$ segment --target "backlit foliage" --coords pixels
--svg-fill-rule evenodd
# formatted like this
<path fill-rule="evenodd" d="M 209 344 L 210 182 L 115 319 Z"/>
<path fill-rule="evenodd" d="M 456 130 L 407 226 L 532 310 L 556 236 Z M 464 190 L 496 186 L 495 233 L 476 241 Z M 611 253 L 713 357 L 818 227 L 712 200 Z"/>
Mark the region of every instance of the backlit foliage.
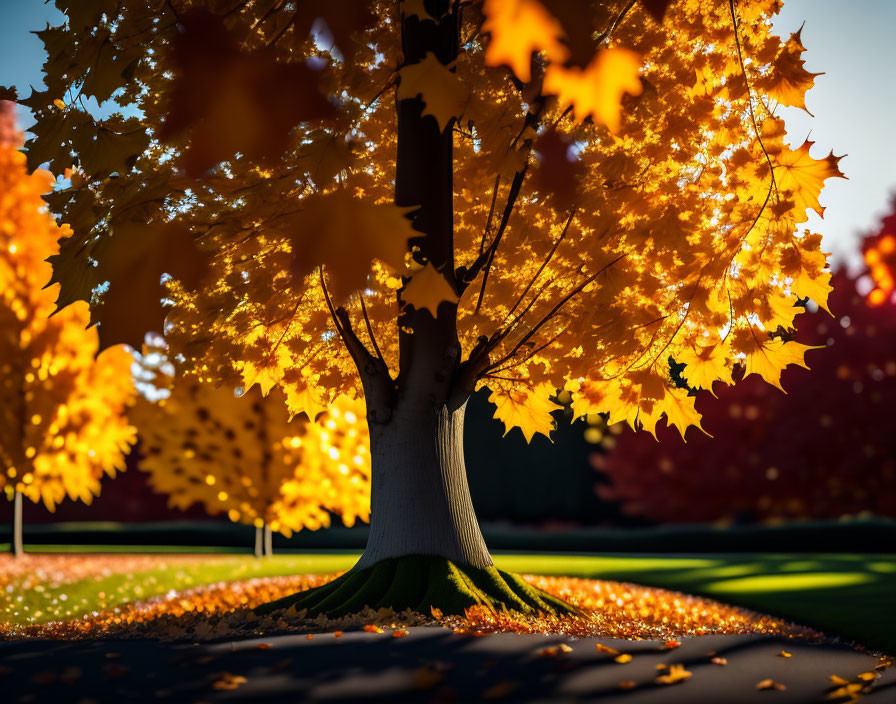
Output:
<path fill-rule="evenodd" d="M 168 495 L 170 505 L 183 510 L 198 502 L 212 514 L 225 513 L 230 520 L 260 527 L 265 525 L 288 536 L 304 527 L 313 530 L 330 524 L 330 511 L 340 517 L 346 525 L 369 520 L 370 476 L 369 437 L 363 418 L 363 404 L 341 395 L 315 422 L 302 415 L 291 420 L 281 391 L 263 397 L 257 388 L 238 398 L 231 387 L 216 388 L 210 384 L 182 378 L 165 397 L 155 402 L 141 398 L 133 414 L 141 435 L 141 469 L 150 473 L 150 484 L 158 491 Z"/>
<path fill-rule="evenodd" d="M 53 178 L 47 171 L 27 173 L 24 155 L 17 151 L 18 139 L 14 127 L 14 104 L 0 100 L 0 304 L 0 486 L 11 499 L 16 491 L 51 510 L 66 497 L 90 503 L 99 490 L 101 478 L 123 468 L 124 458 L 135 436 L 124 414 L 134 394 L 129 371 L 131 357 L 122 349 L 109 350 L 95 358 L 99 346 L 95 329 L 86 330 L 89 315 L 86 303 L 80 302 L 49 318 L 57 291 L 43 288 L 51 273 L 45 259 L 57 250 L 57 239 L 69 233 L 55 224 L 40 196 L 52 188 Z"/>
<path fill-rule="evenodd" d="M 782 377 L 785 394 L 753 379 L 719 391 L 718 398 L 702 397 L 697 404 L 713 437 L 694 437 L 686 445 L 664 428 L 657 433 L 661 441 L 627 431 L 620 434 L 608 455 L 594 455 L 595 466 L 613 482 L 598 488 L 603 499 L 620 501 L 626 512 L 664 522 L 677 522 L 826 519 L 872 514 L 896 518 L 896 497 L 891 489 L 896 478 L 896 441 L 892 421 L 896 398 L 896 306 L 891 302 L 875 305 L 858 294 L 855 281 L 843 272 L 835 274 L 831 308 L 836 317 L 804 316 L 797 329 L 801 337 L 827 349 L 808 354 L 814 370 L 790 370 Z"/>
<path fill-rule="evenodd" d="M 890 214 L 884 218 L 877 232 L 865 237 L 862 248 L 863 256 L 873 286 L 867 295 L 868 303 L 873 306 L 879 306 L 889 302 L 893 302 L 896 274 L 896 199 L 894 199 Z"/>
<path fill-rule="evenodd" d="M 424 318 L 405 315 L 413 307 L 455 317 L 471 386 L 488 385 L 502 421 L 531 433 L 551 431 L 550 395 L 563 386 L 573 393 L 576 415 L 601 412 L 652 432 L 662 417 L 681 432 L 701 421 L 692 397 L 671 381 L 669 359 L 685 363 L 691 385 L 708 388 L 742 368 L 776 386 L 785 366 L 802 363 L 806 346 L 773 333 L 793 326 L 798 296 L 826 305 L 830 278 L 819 235 L 805 230 L 808 210 L 823 211 L 818 199 L 825 180 L 840 175 L 837 156 L 818 156 L 810 141 L 788 147 L 777 105 L 801 105 L 815 78 L 803 68 L 800 34 L 782 40 L 770 31 L 779 0 L 683 0 L 668 2 L 492 0 L 445 4 L 446 14 L 434 18 L 421 2 L 291 3 L 226 1 L 146 3 L 141 0 L 93 3 L 56 0 L 69 16 L 68 25 L 39 32 L 48 50 L 46 89 L 24 101 L 39 117 L 28 149 L 30 165 L 77 166 L 71 185 L 48 199 L 73 232 L 54 261 L 54 280 L 62 283 L 59 305 L 89 299 L 104 343 L 141 342 L 143 332 L 163 328 L 157 277 L 171 274 L 167 337 L 187 374 L 233 385 L 282 386 L 291 412 L 320 409 L 340 394 L 361 394 L 356 362 L 342 341 L 365 347 L 398 378 L 400 344 Z M 438 269 L 425 259 L 426 242 L 410 226 L 414 207 L 394 206 L 397 102 L 412 100 L 454 137 L 453 263 Z M 399 27 L 456 20 L 462 42 L 456 62 L 443 66 L 434 55 L 403 66 Z M 116 101 L 133 116 L 95 119 L 73 98 L 78 94 Z"/>

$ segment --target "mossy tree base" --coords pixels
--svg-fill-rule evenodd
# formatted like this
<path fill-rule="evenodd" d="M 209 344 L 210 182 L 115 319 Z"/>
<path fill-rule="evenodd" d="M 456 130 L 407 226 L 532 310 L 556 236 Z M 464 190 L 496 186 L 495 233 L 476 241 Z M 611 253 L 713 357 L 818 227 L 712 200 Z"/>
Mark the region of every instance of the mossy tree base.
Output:
<path fill-rule="evenodd" d="M 258 607 L 256 613 L 266 615 L 278 610 L 307 610 L 309 616 L 322 615 L 337 617 L 359 612 L 366 607 L 377 609 L 387 607 L 397 612 L 409 610 L 428 615 L 433 607 L 448 615 L 463 615 L 466 609 L 475 605 L 483 605 L 490 608 L 532 614 L 572 615 L 579 613 L 575 607 L 534 587 L 517 575 L 499 570 L 495 567 L 481 568 L 457 564 L 442 557 L 417 555 L 383 560 L 370 567 L 351 571 L 329 583 Z"/>

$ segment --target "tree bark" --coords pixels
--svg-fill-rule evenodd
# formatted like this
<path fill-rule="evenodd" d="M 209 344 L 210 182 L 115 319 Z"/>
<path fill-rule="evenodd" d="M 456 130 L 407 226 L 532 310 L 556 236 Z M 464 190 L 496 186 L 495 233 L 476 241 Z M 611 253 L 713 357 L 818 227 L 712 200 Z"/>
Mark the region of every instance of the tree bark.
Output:
<path fill-rule="evenodd" d="M 264 525 L 264 556 L 269 557 L 273 555 L 272 540 L 272 528 L 268 525 Z"/>
<path fill-rule="evenodd" d="M 16 491 L 14 497 L 14 511 L 13 540 L 12 549 L 15 557 L 19 557 L 24 554 L 23 541 L 23 499 L 21 491 Z"/>
<path fill-rule="evenodd" d="M 362 372 L 371 434 L 372 477 L 371 526 L 367 547 L 355 569 L 363 569 L 385 559 L 410 555 L 441 556 L 462 564 L 485 568 L 492 565 L 472 506 L 463 455 L 463 424 L 465 405 L 471 389 L 457 383 L 461 349 L 456 328 L 457 304 L 442 302 L 435 317 L 427 310 L 403 305 L 399 319 L 399 375 L 386 392 L 370 393 L 384 382 Z M 411 241 L 418 262 L 430 262 L 456 290 L 453 233 L 453 122 L 443 130 L 431 115 L 423 115 L 423 102 L 418 98 L 399 101 L 397 108 L 397 146 L 395 204 L 414 207 L 413 224 L 422 236 Z M 416 14 L 402 20 L 402 48 L 405 65 L 415 64 L 433 53 L 442 64 L 449 65 L 457 58 L 459 41 L 459 4 L 448 0 L 432 0 L 426 8 L 439 21 L 424 21 Z"/>
<path fill-rule="evenodd" d="M 436 555 L 463 564 L 486 568 L 493 564 L 480 531 L 469 492 L 463 452 L 464 405 L 452 411 L 444 405 L 438 410 L 410 406 L 396 408 L 389 424 L 371 438 L 372 475 L 370 532 L 366 548 L 355 569 L 369 567 L 384 559 L 409 555 Z"/>
<path fill-rule="evenodd" d="M 257 558 L 261 558 L 263 555 L 263 530 L 261 526 L 256 526 L 255 531 L 255 537 L 254 556 Z"/>

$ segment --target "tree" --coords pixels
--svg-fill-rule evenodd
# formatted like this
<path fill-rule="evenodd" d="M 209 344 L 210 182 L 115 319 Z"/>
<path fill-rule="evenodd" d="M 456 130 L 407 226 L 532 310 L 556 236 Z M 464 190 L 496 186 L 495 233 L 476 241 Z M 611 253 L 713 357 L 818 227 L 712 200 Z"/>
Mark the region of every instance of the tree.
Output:
<path fill-rule="evenodd" d="M 798 326 L 804 337 L 830 349 L 812 356 L 813 372 L 795 371 L 781 377 L 786 394 L 752 380 L 718 391 L 718 398 L 704 398 L 697 404 L 704 416 L 715 419 L 706 426 L 712 437 L 692 437 L 686 444 L 662 430 L 658 432 L 660 442 L 623 432 L 609 454 L 596 459 L 596 467 L 611 477 L 612 485 L 599 488 L 603 499 L 621 501 L 626 512 L 663 522 L 694 522 L 823 519 L 870 513 L 883 516 L 896 516 L 890 485 L 896 476 L 889 408 L 896 400 L 896 365 L 892 359 L 892 343 L 896 330 L 896 313 L 890 303 L 870 307 L 856 291 L 855 281 L 842 272 L 835 276 L 831 307 L 838 319 L 817 320 Z"/>
<path fill-rule="evenodd" d="M 896 475 L 896 439 L 892 431 L 892 410 L 896 401 L 896 360 L 892 351 L 896 332 L 896 306 L 892 300 L 878 300 L 873 287 L 865 298 L 857 289 L 866 282 L 843 271 L 834 274 L 830 307 L 836 318 L 804 316 L 796 327 L 798 336 L 825 350 L 812 353 L 813 373 L 793 369 L 781 377 L 785 392 L 748 380 L 731 388 L 717 387 L 718 398 L 704 398 L 698 403 L 713 437 L 693 437 L 686 443 L 660 430 L 660 442 L 623 432 L 608 455 L 595 458 L 597 468 L 606 473 L 614 483 L 600 488 L 602 498 L 620 501 L 628 513 L 664 522 L 829 519 L 866 514 L 896 517 L 896 502 L 891 488 Z M 879 230 L 866 238 L 862 248 L 868 253 L 892 231 L 893 214 L 884 219 Z"/>
<path fill-rule="evenodd" d="M 80 302 L 50 317 L 57 292 L 44 288 L 51 270 L 45 259 L 57 250 L 56 239 L 71 233 L 57 226 L 40 197 L 52 188 L 53 177 L 45 171 L 27 174 L 25 156 L 16 150 L 20 140 L 14 128 L 15 110 L 13 103 L 0 100 L 0 307 L 0 464 L 0 487 L 15 504 L 13 551 L 22 554 L 22 497 L 44 504 L 51 512 L 65 497 L 89 503 L 100 490 L 100 479 L 124 467 L 124 458 L 134 440 L 134 430 L 128 423 L 124 413 L 134 394 L 129 372 L 130 356 L 124 349 L 107 350 L 97 358 L 98 344 L 97 330 L 86 329 L 89 319 L 87 303 Z"/>
<path fill-rule="evenodd" d="M 272 554 L 272 530 L 288 535 L 303 529 L 315 530 L 329 524 L 332 511 L 348 525 L 369 520 L 370 474 L 369 441 L 361 403 L 340 395 L 314 422 L 304 415 L 290 419 L 283 394 L 278 391 L 264 398 L 256 387 L 238 398 L 233 389 L 182 378 L 169 389 L 161 373 L 150 384 L 159 400 L 140 399 L 133 414 L 141 436 L 141 469 L 150 473 L 152 488 L 169 496 L 169 505 L 183 510 L 198 502 L 211 514 L 225 513 L 230 520 L 256 526 L 256 556 L 261 554 L 264 533 L 264 554 Z M 168 365 L 158 351 L 151 351 L 142 358 L 144 370 L 163 369 Z"/>
<path fill-rule="evenodd" d="M 896 275 L 896 195 L 892 200 L 891 212 L 883 219 L 877 232 L 868 234 L 863 240 L 862 249 L 863 257 L 868 269 L 868 274 L 873 284 L 873 288 L 868 292 L 867 299 L 869 304 L 873 306 L 883 305 L 887 302 L 893 302 L 893 293 L 896 286 L 894 279 Z"/>
<path fill-rule="evenodd" d="M 769 31 L 777 0 L 728 4 L 702 0 L 674 3 L 662 20 L 665 2 L 499 0 L 371 2 L 147 4 L 132 0 L 89 7 L 60 0 L 69 23 L 40 33 L 48 50 L 46 89 L 25 101 L 39 116 L 29 162 L 78 163 L 78 182 L 51 197 L 52 208 L 75 229 L 54 261 L 54 280 L 63 283 L 60 304 L 91 298 L 103 345 L 141 343 L 145 331 L 164 327 L 158 279 L 167 275 L 165 332 L 183 374 L 284 389 L 291 411 L 314 410 L 339 393 L 363 394 L 372 440 L 371 538 L 359 563 L 344 579 L 295 603 L 333 612 L 361 605 L 462 607 L 493 598 L 519 610 L 564 608 L 493 568 L 469 498 L 461 445 L 465 402 L 477 387 L 488 385 L 498 418 L 527 435 L 550 432 L 556 390 L 573 392 L 576 415 L 602 411 L 652 432 L 662 416 L 682 431 L 700 421 L 691 396 L 670 381 L 669 356 L 699 366 L 705 379 L 727 378 L 738 364 L 776 384 L 783 366 L 802 362 L 805 346 L 769 334 L 792 319 L 797 294 L 825 303 L 830 275 L 816 235 L 799 231 L 827 178 L 840 175 L 836 157 L 814 158 L 809 143 L 788 147 L 774 105 L 800 105 L 814 77 L 803 68 L 799 33 L 784 42 Z M 98 120 L 79 107 L 77 95 L 113 98 L 130 116 Z"/>

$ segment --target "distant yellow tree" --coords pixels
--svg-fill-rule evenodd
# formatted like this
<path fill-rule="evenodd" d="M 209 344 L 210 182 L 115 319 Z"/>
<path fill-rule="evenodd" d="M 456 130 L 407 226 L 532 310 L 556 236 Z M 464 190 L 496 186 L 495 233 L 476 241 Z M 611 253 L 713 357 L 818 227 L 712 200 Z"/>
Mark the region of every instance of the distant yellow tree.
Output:
<path fill-rule="evenodd" d="M 13 551 L 21 555 L 22 496 L 43 503 L 51 512 L 65 497 L 90 503 L 100 490 L 100 478 L 123 468 L 124 458 L 136 436 L 124 413 L 133 396 L 129 354 L 122 348 L 107 350 L 97 359 L 98 337 L 96 329 L 86 330 L 90 313 L 83 301 L 51 317 L 59 287 L 43 288 L 50 276 L 50 266 L 44 260 L 58 251 L 57 240 L 71 232 L 56 226 L 40 196 L 52 189 L 54 178 L 44 170 L 27 175 L 24 155 L 16 150 L 19 138 L 14 128 L 14 104 L 0 100 L 0 271 L 0 487 L 15 504 Z"/>
<path fill-rule="evenodd" d="M 256 526 L 256 554 L 261 554 L 261 535 L 264 530 L 265 553 L 271 553 L 271 530 L 287 535 L 306 528 L 313 530 L 330 525 L 330 512 L 338 515 L 348 525 L 369 520 L 370 480 L 369 439 L 362 402 L 341 396 L 313 422 L 303 415 L 290 419 L 283 393 L 273 392 L 264 398 L 256 387 L 238 398 L 231 386 L 216 387 L 190 379 L 179 380 L 167 396 L 155 401 L 144 399 L 138 403 L 133 416 L 141 434 L 141 469 L 149 473 L 154 489 L 169 496 L 169 505 L 182 509 L 199 502 L 212 514 L 225 513 L 231 521 Z M 151 348 L 144 357 L 143 368 L 149 369 L 158 353 Z"/>

